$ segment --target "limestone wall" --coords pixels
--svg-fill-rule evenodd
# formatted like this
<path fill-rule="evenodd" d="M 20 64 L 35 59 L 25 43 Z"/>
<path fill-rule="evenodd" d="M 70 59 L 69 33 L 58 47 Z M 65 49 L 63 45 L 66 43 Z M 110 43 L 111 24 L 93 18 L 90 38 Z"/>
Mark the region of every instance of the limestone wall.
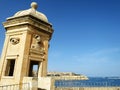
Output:
<path fill-rule="evenodd" d="M 85 76 L 57 76 L 53 78 L 56 80 L 85 80 L 89 79 Z"/>
<path fill-rule="evenodd" d="M 38 80 L 38 88 L 45 90 L 54 90 L 54 84 L 55 82 L 53 78 L 49 77 L 39 77 Z"/>

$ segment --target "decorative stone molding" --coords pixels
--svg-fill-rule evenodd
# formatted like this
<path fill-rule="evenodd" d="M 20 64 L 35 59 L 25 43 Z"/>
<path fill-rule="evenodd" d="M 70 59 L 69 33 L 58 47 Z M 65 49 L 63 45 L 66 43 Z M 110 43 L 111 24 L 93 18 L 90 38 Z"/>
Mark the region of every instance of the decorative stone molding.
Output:
<path fill-rule="evenodd" d="M 42 32 L 49 33 L 50 37 L 51 36 L 53 32 L 52 25 L 48 23 L 43 22 L 39 20 L 39 23 L 38 21 L 35 17 L 28 15 L 30 16 L 22 16 L 18 18 L 19 17 L 8 19 L 8 21 L 3 23 L 3 24 L 6 29 L 15 27 L 15 26 L 19 27 L 17 26 L 23 26 L 27 25 L 31 26 L 35 28 L 37 28 Z"/>
<path fill-rule="evenodd" d="M 11 44 L 15 45 L 19 43 L 20 39 L 21 38 L 12 37 L 14 38 L 10 38 L 10 40 Z"/>

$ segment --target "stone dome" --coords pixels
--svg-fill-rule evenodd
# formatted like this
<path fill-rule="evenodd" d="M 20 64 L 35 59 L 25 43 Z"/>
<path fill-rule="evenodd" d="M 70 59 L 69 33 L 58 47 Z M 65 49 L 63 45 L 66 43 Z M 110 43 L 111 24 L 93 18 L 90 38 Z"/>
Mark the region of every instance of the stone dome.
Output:
<path fill-rule="evenodd" d="M 35 9 L 37 9 L 37 3 L 36 2 L 32 2 L 31 4 L 31 8 L 26 10 L 19 11 L 16 13 L 15 13 L 13 17 L 18 17 L 27 15 L 31 15 L 43 21 L 48 23 L 48 19 L 47 18 L 43 13 L 39 12 Z"/>

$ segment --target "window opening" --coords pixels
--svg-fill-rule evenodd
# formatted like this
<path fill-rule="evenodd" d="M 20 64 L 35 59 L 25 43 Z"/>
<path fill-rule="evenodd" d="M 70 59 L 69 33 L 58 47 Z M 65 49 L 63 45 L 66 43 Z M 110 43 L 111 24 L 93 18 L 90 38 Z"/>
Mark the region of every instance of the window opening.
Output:
<path fill-rule="evenodd" d="M 5 76 L 13 76 L 14 72 L 15 60 L 16 59 L 8 59 L 7 62 L 5 74 Z"/>
<path fill-rule="evenodd" d="M 38 61 L 30 61 L 30 65 L 29 74 L 30 77 L 37 77 L 38 75 L 39 63 Z"/>

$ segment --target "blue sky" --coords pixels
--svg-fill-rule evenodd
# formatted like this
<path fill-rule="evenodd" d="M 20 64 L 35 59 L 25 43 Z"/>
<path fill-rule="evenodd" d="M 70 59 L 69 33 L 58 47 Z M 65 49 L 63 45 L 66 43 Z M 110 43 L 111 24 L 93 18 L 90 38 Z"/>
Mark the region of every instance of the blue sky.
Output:
<path fill-rule="evenodd" d="M 70 72 L 74 72 L 87 75 L 88 76 L 120 76 L 120 70 L 119 72 L 120 64 L 120 0 L 18 0 L 12 0 L 14 1 L 6 0 L 0 0 L 1 13 L 0 14 L 0 55 L 1 53 L 4 40 L 5 29 L 3 27 L 1 23 L 5 21 L 7 17 L 13 16 L 16 12 L 20 10 L 29 9 L 30 7 L 30 3 L 33 1 L 37 2 L 39 6 L 38 7 L 38 11 L 39 11 L 45 14 L 48 18 L 49 22 L 51 22 L 53 26 L 54 30 L 54 33 L 52 38 L 50 42 L 49 54 L 48 69 L 49 71 Z"/>

